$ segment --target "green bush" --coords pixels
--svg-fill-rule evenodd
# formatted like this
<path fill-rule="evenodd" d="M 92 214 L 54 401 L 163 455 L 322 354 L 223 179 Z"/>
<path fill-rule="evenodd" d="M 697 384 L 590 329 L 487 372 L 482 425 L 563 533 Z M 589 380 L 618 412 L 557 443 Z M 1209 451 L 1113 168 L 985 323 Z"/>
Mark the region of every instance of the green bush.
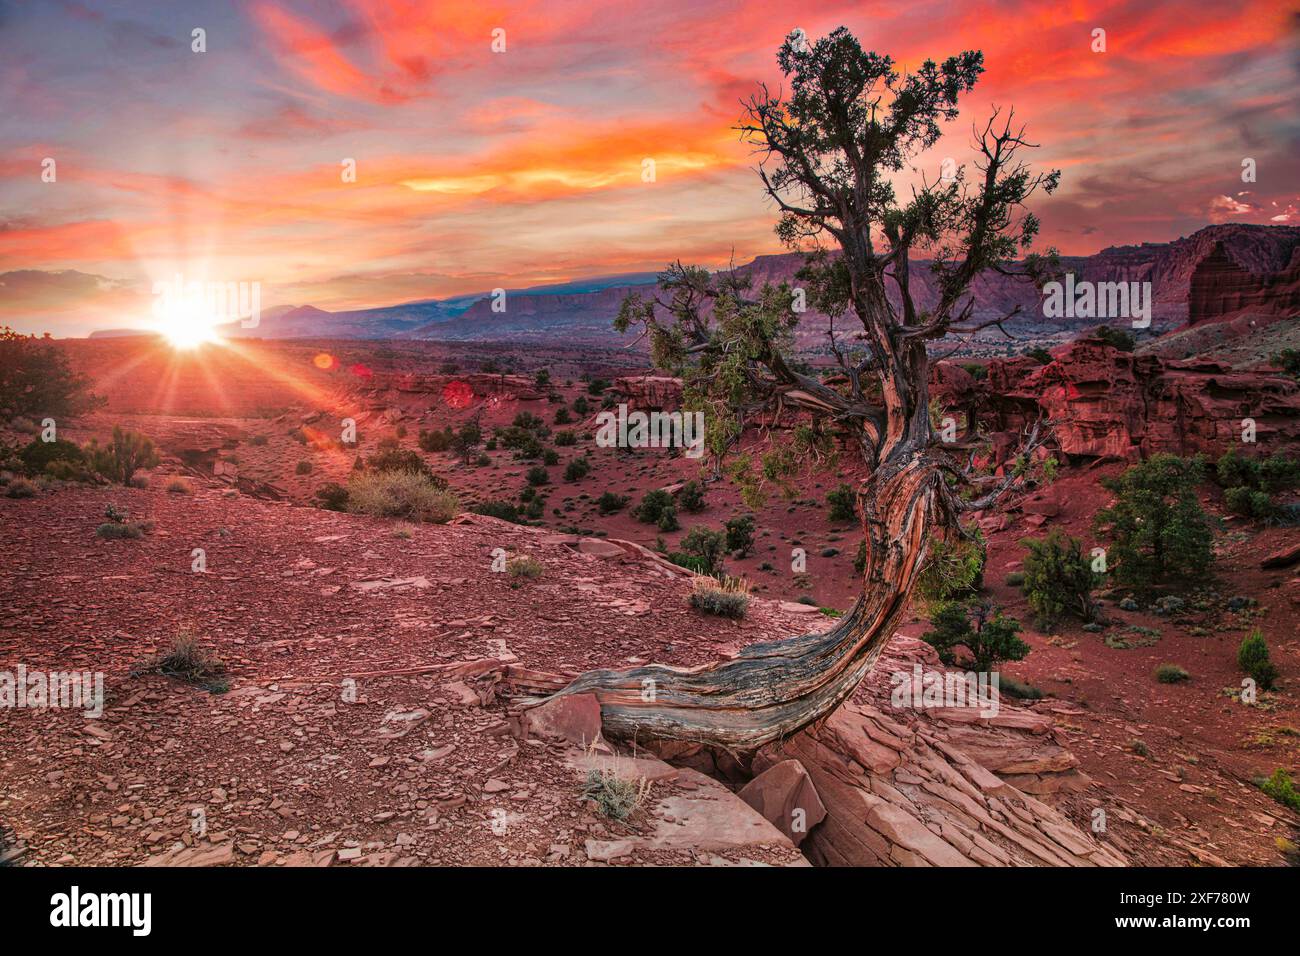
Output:
<path fill-rule="evenodd" d="M 726 535 L 724 531 L 708 529 L 700 524 L 691 528 L 681 540 L 680 545 L 683 551 L 700 559 L 704 566 L 704 573 L 715 574 L 721 569 L 726 552 Z"/>
<path fill-rule="evenodd" d="M 570 461 L 565 468 L 564 479 L 570 482 L 577 481 L 585 477 L 590 472 L 591 468 L 589 460 L 585 457 L 581 457 Z"/>
<path fill-rule="evenodd" d="M 295 473 L 298 475 L 310 475 L 313 470 L 313 466 L 310 460 L 300 460 L 295 467 Z"/>
<path fill-rule="evenodd" d="M 1282 510 L 1273 498 L 1275 494 L 1293 489 L 1300 483 L 1300 461 L 1277 453 L 1265 459 L 1247 458 L 1232 448 L 1216 461 L 1215 472 L 1216 481 L 1225 489 L 1225 504 L 1231 512 L 1247 517 L 1272 523 L 1279 520 Z"/>
<path fill-rule="evenodd" d="M 568 408 L 565 406 L 560 406 L 556 411 L 554 418 L 554 423 L 558 425 L 569 424 L 573 420 Z"/>
<path fill-rule="evenodd" d="M 1113 329 L 1108 326 L 1104 325 L 1096 328 L 1095 335 L 1105 343 L 1123 352 L 1134 352 L 1135 342 L 1132 335 L 1122 330 Z"/>
<path fill-rule="evenodd" d="M 1277 768 L 1270 778 L 1259 781 L 1258 785 L 1261 791 L 1283 805 L 1295 812 L 1300 813 L 1300 791 L 1296 790 L 1289 775 L 1285 770 Z"/>
<path fill-rule="evenodd" d="M 1156 668 L 1154 673 L 1157 681 L 1163 684 L 1172 684 L 1184 682 L 1190 679 L 1190 675 L 1185 669 L 1178 665 L 1170 663 L 1163 663 Z"/>
<path fill-rule="evenodd" d="M 1096 579 L 1089 560 L 1084 554 L 1080 541 L 1054 529 L 1044 539 L 1025 539 L 1022 543 L 1029 549 L 1024 561 L 1024 591 L 1031 609 L 1044 628 L 1050 628 L 1066 614 L 1073 614 L 1086 622 L 1094 619 L 1095 609 L 1091 594 Z"/>
<path fill-rule="evenodd" d="M 34 476 L 47 473 L 48 466 L 62 464 L 79 469 L 85 465 L 85 456 L 81 448 L 71 441 L 60 439 L 50 442 L 37 439 L 22 448 L 18 455 L 28 475 Z"/>
<path fill-rule="evenodd" d="M 829 507 L 828 518 L 831 522 L 846 522 L 853 521 L 857 518 L 856 507 L 856 494 L 850 485 L 842 483 L 827 494 L 826 501 Z"/>
<path fill-rule="evenodd" d="M 449 426 L 441 430 L 430 431 L 421 429 L 418 436 L 418 446 L 427 453 L 433 453 L 445 451 L 450 447 L 453 436 L 453 432 Z"/>
<path fill-rule="evenodd" d="M 404 470 L 356 472 L 350 477 L 347 490 L 347 510 L 352 513 L 381 517 L 393 517 L 444 524 L 459 512 L 459 503 L 456 496 L 424 474 Z"/>
<path fill-rule="evenodd" d="M 678 493 L 677 502 L 682 509 L 690 513 L 697 513 L 703 511 L 706 505 L 704 490 L 700 482 L 692 480 L 685 483 Z"/>
<path fill-rule="evenodd" d="M 633 511 L 633 516 L 644 523 L 655 524 L 663 531 L 674 531 L 679 527 L 674 499 L 671 494 L 661 489 L 649 492 L 644 496 L 641 502 Z"/>
<path fill-rule="evenodd" d="M 331 482 L 320 486 L 315 492 L 314 497 L 321 509 L 336 511 L 347 511 L 349 493 L 347 488 L 335 482 Z"/>
<path fill-rule="evenodd" d="M 969 608 L 960 601 L 939 602 L 930 618 L 931 630 L 922 635 L 922 639 L 934 647 L 943 663 L 950 666 L 960 666 L 979 672 L 992 672 L 1002 661 L 1019 661 L 1030 652 L 1030 646 L 1017 636 L 1021 628 L 1020 623 L 984 606 Z M 960 660 L 957 653 L 958 648 L 965 648 L 967 654 Z"/>
<path fill-rule="evenodd" d="M 1265 638 L 1261 631 L 1256 629 L 1243 639 L 1238 651 L 1238 663 L 1241 670 L 1254 679 L 1260 689 L 1269 690 L 1273 688 L 1279 675 L 1277 667 L 1271 662 L 1269 649 Z"/>
<path fill-rule="evenodd" d="M 755 521 L 753 515 L 740 515 L 724 521 L 724 528 L 726 536 L 726 549 L 738 558 L 744 558 L 751 552 L 754 546 L 754 539 Z"/>
<path fill-rule="evenodd" d="M 1156 454 L 1147 461 L 1131 467 L 1116 478 L 1103 479 L 1102 485 L 1118 495 L 1115 504 L 1096 513 L 1096 526 L 1114 541 L 1108 555 L 1116 581 L 1142 590 L 1171 579 L 1189 580 L 1205 574 L 1213 559 L 1211 530 L 1197 497 L 1197 486 L 1203 478 L 1203 463 L 1198 459 L 1183 459 L 1171 454 Z"/>
<path fill-rule="evenodd" d="M 515 523 L 520 523 L 520 515 L 517 507 L 508 501 L 498 500 L 488 500 L 472 507 L 471 511 L 477 514 L 495 517 Z"/>
<path fill-rule="evenodd" d="M 525 477 L 529 485 L 535 487 L 539 487 L 549 483 L 549 474 L 544 466 L 534 466 L 527 471 Z"/>
<path fill-rule="evenodd" d="M 94 471 L 111 481 L 126 485 L 138 469 L 155 467 L 160 460 L 151 440 L 140 433 L 115 426 L 108 446 L 101 448 L 96 440 L 92 440 L 84 449 L 86 457 Z"/>
<path fill-rule="evenodd" d="M 577 441 L 577 433 L 572 430 L 562 430 L 556 432 L 553 440 L 556 447 L 571 447 L 576 445 Z"/>
<path fill-rule="evenodd" d="M 628 502 L 628 497 L 619 495 L 609 491 L 605 491 L 600 497 L 597 502 L 597 509 L 600 515 L 606 515 L 617 512 L 624 508 Z"/>
<path fill-rule="evenodd" d="M 508 575 L 511 580 L 512 586 L 516 586 L 524 580 L 538 580 L 544 572 L 544 566 L 539 560 L 530 556 L 522 555 L 510 558 L 506 565 Z"/>
<path fill-rule="evenodd" d="M 712 573 L 709 563 L 706 559 L 698 555 L 678 551 L 668 552 L 666 556 L 672 563 L 701 575 L 708 575 Z"/>
<path fill-rule="evenodd" d="M 446 480 L 434 474 L 427 463 L 418 452 L 410 449 L 387 448 L 366 459 L 364 467 L 370 472 L 379 473 L 406 473 L 418 475 L 425 478 L 438 487 L 446 488 Z"/>
<path fill-rule="evenodd" d="M 53 417 L 59 420 L 72 417 L 103 404 L 104 400 L 90 394 L 91 379 L 87 376 L 73 371 L 66 349 L 49 340 L 15 332 L 7 327 L 0 327 L 0 419 L 12 419 L 19 416 L 29 416 L 34 418 Z"/>

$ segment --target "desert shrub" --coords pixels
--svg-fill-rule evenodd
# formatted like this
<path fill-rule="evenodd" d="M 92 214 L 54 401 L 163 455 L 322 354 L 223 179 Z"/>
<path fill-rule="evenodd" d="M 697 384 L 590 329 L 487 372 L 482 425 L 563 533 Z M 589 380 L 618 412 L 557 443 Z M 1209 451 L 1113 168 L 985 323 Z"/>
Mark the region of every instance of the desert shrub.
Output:
<path fill-rule="evenodd" d="M 486 467 L 492 464 L 490 456 L 485 453 L 480 453 L 475 460 L 475 464 L 479 467 Z"/>
<path fill-rule="evenodd" d="M 7 327 L 0 327 L 0 418 L 9 419 L 21 416 L 62 419 L 88 411 L 102 404 L 104 400 L 90 394 L 91 381 L 87 376 L 74 372 L 65 352 L 48 338 L 20 334 Z"/>
<path fill-rule="evenodd" d="M 554 449 L 546 449 L 543 453 L 542 457 L 544 466 L 554 466 L 558 464 L 559 460 L 559 455 Z"/>
<path fill-rule="evenodd" d="M 856 496 L 852 487 L 847 484 L 841 484 L 827 494 L 826 501 L 829 507 L 828 519 L 833 522 L 848 522 L 856 519 Z"/>
<path fill-rule="evenodd" d="M 144 535 L 144 527 L 138 522 L 119 522 L 111 521 L 100 524 L 96 530 L 96 536 L 105 539 L 141 539 Z"/>
<path fill-rule="evenodd" d="M 726 550 L 726 533 L 720 530 L 713 530 L 700 525 L 691 528 L 680 542 L 680 547 L 685 553 L 699 557 L 704 567 L 703 573 L 715 574 L 721 569 Z"/>
<path fill-rule="evenodd" d="M 922 635 L 922 639 L 934 647 L 943 664 L 961 666 L 979 672 L 992 672 L 1000 662 L 1021 660 L 1030 652 L 1030 646 L 1017 636 L 1021 628 L 1019 622 L 983 605 L 971 607 L 956 601 L 939 602 L 930 616 L 931 630 Z M 958 659 L 958 648 L 966 648 L 966 657 Z"/>
<path fill-rule="evenodd" d="M 223 693 L 229 689 L 226 666 L 201 646 L 195 637 L 187 632 L 180 632 L 169 649 L 133 667 L 130 672 L 132 678 L 151 673 L 157 673 L 205 688 L 212 693 Z"/>
<path fill-rule="evenodd" d="M 706 506 L 705 496 L 703 487 L 699 481 L 692 480 L 685 483 L 677 495 L 677 503 L 684 510 L 690 513 L 697 513 L 703 511 Z"/>
<path fill-rule="evenodd" d="M 572 402 L 573 411 L 579 415 L 587 415 L 590 411 L 590 406 L 585 396 L 580 395 Z"/>
<path fill-rule="evenodd" d="M 633 516 L 644 523 L 654 524 L 664 531 L 676 530 L 679 526 L 677 519 L 675 502 L 671 494 L 660 489 L 646 493 L 641 502 L 633 511 Z"/>
<path fill-rule="evenodd" d="M 73 442 L 62 439 L 47 442 L 37 439 L 22 448 L 18 454 L 26 472 L 33 476 L 40 474 L 49 473 L 49 466 L 67 465 L 82 470 L 85 464 L 85 456 L 81 448 Z"/>
<path fill-rule="evenodd" d="M 453 436 L 453 432 L 449 426 L 441 430 L 419 430 L 417 441 L 420 449 L 428 453 L 433 453 L 445 451 L 450 447 Z"/>
<path fill-rule="evenodd" d="M 1254 679 L 1259 688 L 1266 690 L 1272 689 L 1280 673 L 1270 658 L 1270 654 L 1266 639 L 1260 630 L 1256 629 L 1243 639 L 1238 651 L 1238 663 L 1241 670 Z"/>
<path fill-rule="evenodd" d="M 597 502 L 597 509 L 600 515 L 606 515 L 620 511 L 625 507 L 629 500 L 627 496 L 623 496 L 606 490 L 599 498 Z"/>
<path fill-rule="evenodd" d="M 267 436 L 260 434 L 255 434 L 250 439 L 250 444 L 254 446 L 264 446 L 268 444 L 268 440 Z"/>
<path fill-rule="evenodd" d="M 741 578 L 728 578 L 720 580 L 712 576 L 702 575 L 695 578 L 694 587 L 689 599 L 690 606 L 708 614 L 736 619 L 744 618 L 749 602 L 749 584 Z"/>
<path fill-rule="evenodd" d="M 321 509 L 336 511 L 347 511 L 349 493 L 347 488 L 335 482 L 331 482 L 320 486 L 313 495 Z"/>
<path fill-rule="evenodd" d="M 1054 529 L 1045 538 L 1022 540 L 1028 551 L 1024 561 L 1023 586 L 1030 608 L 1043 626 L 1049 628 L 1067 614 L 1073 614 L 1085 621 L 1091 621 L 1096 614 L 1091 594 L 1096 579 L 1090 561 L 1084 554 L 1080 541 Z"/>
<path fill-rule="evenodd" d="M 1275 515 L 1277 507 L 1271 497 L 1265 492 L 1243 485 L 1226 489 L 1224 496 L 1226 507 L 1234 514 L 1259 520 L 1268 520 Z"/>
<path fill-rule="evenodd" d="M 1122 330 L 1114 329 L 1104 324 L 1095 330 L 1095 335 L 1106 344 L 1124 352 L 1134 352 L 1135 342 L 1131 334 Z"/>
<path fill-rule="evenodd" d="M 566 467 L 564 474 L 564 479 L 569 482 L 580 480 L 590 473 L 591 467 L 589 460 L 585 457 L 581 457 L 570 461 Z"/>
<path fill-rule="evenodd" d="M 1217 460 L 1215 467 L 1215 479 L 1225 490 L 1225 503 L 1230 511 L 1243 516 L 1276 523 L 1282 516 L 1280 508 L 1273 496 L 1278 493 L 1288 491 L 1300 484 L 1300 461 L 1278 453 L 1263 459 L 1245 457 L 1235 449 L 1231 449 Z"/>
<path fill-rule="evenodd" d="M 645 777 L 633 780 L 618 776 L 615 770 L 591 768 L 588 772 L 582 791 L 582 796 L 593 801 L 600 813 L 614 820 L 623 821 L 629 818 L 643 802 L 650 792 L 651 784 Z"/>
<path fill-rule="evenodd" d="M 936 537 L 931 538 L 925 567 L 918 580 L 917 589 L 926 602 L 948 601 L 970 596 L 978 592 L 983 587 L 983 573 L 986 560 L 986 546 L 982 534 L 976 526 L 966 530 L 966 535 L 951 541 Z"/>
<path fill-rule="evenodd" d="M 1261 791 L 1283 805 L 1300 814 L 1300 791 L 1296 790 L 1290 776 L 1284 769 L 1278 768 L 1269 778 L 1258 781 L 1258 785 Z"/>
<path fill-rule="evenodd" d="M 513 587 L 525 580 L 538 580 L 542 575 L 545 567 L 538 559 L 524 555 L 518 555 L 510 558 L 507 562 L 506 567 L 507 573 L 511 580 Z"/>
<path fill-rule="evenodd" d="M 1009 675 L 1000 674 L 998 684 L 999 693 L 1020 700 L 1040 700 L 1044 695 L 1043 691 L 1027 683 L 1017 680 Z"/>
<path fill-rule="evenodd" d="M 593 396 L 599 396 L 613 385 L 608 379 L 598 378 L 589 382 L 587 389 L 588 393 Z"/>
<path fill-rule="evenodd" d="M 1163 684 L 1172 684 L 1184 682 L 1190 679 L 1190 675 L 1185 669 L 1178 665 L 1170 663 L 1163 663 L 1156 668 L 1154 674 L 1157 681 Z"/>
<path fill-rule="evenodd" d="M 728 552 L 734 553 L 737 558 L 744 558 L 752 551 L 754 544 L 755 521 L 753 515 L 739 515 L 725 521 L 724 526 L 726 537 L 726 548 Z"/>
<path fill-rule="evenodd" d="M 1118 495 L 1115 504 L 1096 513 L 1096 525 L 1114 541 L 1108 555 L 1117 582 L 1144 589 L 1170 579 L 1191 579 L 1206 572 L 1212 561 L 1212 533 L 1195 491 L 1204 473 L 1200 459 L 1183 459 L 1171 454 L 1158 454 L 1113 478 L 1103 479 L 1102 485 Z"/>
<path fill-rule="evenodd" d="M 573 420 L 569 410 L 566 406 L 560 406 L 556 411 L 554 418 L 554 423 L 558 425 L 569 424 Z"/>
<path fill-rule="evenodd" d="M 666 559 L 679 566 L 685 568 L 699 575 L 710 575 L 712 571 L 707 560 L 699 555 L 678 551 L 667 552 Z"/>
<path fill-rule="evenodd" d="M 517 414 L 512 423 L 514 428 L 530 431 L 540 434 L 549 434 L 549 430 L 542 419 L 538 416 L 528 411 L 522 411 Z"/>
<path fill-rule="evenodd" d="M 544 466 L 534 466 L 527 471 L 525 476 L 528 484 L 534 487 L 539 487 L 549 483 L 549 474 Z"/>
<path fill-rule="evenodd" d="M 405 470 L 356 472 L 349 478 L 346 509 L 351 513 L 382 517 L 393 517 L 444 524 L 459 512 L 459 503 L 456 496 L 432 480 L 430 476 Z"/>
<path fill-rule="evenodd" d="M 387 448 L 379 451 L 365 460 L 364 466 L 367 471 L 378 474 L 387 474 L 404 473 L 417 475 L 426 479 L 436 487 L 446 488 L 446 480 L 440 476 L 434 475 L 429 466 L 419 453 L 411 449 Z"/>
<path fill-rule="evenodd" d="M 1033 359 L 1040 365 L 1050 364 L 1053 360 L 1051 353 L 1047 349 L 1040 347 L 1034 347 L 1027 350 L 1024 354 Z"/>
<path fill-rule="evenodd" d="M 295 467 L 295 473 L 298 475 L 310 475 L 313 470 L 313 466 L 310 460 L 300 460 Z"/>
<path fill-rule="evenodd" d="M 130 487 L 141 489 L 148 489 L 151 485 L 149 473 L 144 471 L 137 471 L 130 479 L 128 483 Z"/>
<path fill-rule="evenodd" d="M 520 517 L 518 509 L 515 505 L 507 501 L 499 500 L 488 500 L 473 506 L 470 511 L 477 514 L 495 517 L 515 523 L 520 523 Z"/>
<path fill-rule="evenodd" d="M 103 448 L 93 439 L 83 450 L 92 469 L 103 477 L 125 486 L 138 469 L 155 467 L 159 462 L 159 457 L 151 440 L 140 433 L 115 426 L 109 444 Z"/>
<path fill-rule="evenodd" d="M 29 499 L 37 496 L 38 490 L 35 484 L 25 478 L 17 477 L 8 483 L 6 491 L 7 497 L 14 499 Z"/>
<path fill-rule="evenodd" d="M 194 491 L 192 484 L 184 478 L 176 476 L 168 480 L 165 489 L 168 493 L 177 494 L 190 494 Z"/>
<path fill-rule="evenodd" d="M 555 433 L 553 441 L 556 447 L 571 447 L 576 445 L 577 441 L 577 433 L 572 430 L 562 430 Z"/>

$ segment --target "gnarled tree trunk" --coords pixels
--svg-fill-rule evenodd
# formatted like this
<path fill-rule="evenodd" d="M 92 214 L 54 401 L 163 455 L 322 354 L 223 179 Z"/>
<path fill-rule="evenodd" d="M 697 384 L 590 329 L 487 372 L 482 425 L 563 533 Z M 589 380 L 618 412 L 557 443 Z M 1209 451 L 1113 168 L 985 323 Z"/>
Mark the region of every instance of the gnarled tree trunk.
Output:
<path fill-rule="evenodd" d="M 591 693 L 600 701 L 604 733 L 617 739 L 642 741 L 667 740 L 689 741 L 741 753 L 788 736 L 828 714 L 849 697 L 876 661 L 903 616 L 925 558 L 927 544 L 941 507 L 940 476 L 930 450 L 900 450 L 879 466 L 858 493 L 867 545 L 862 594 L 849 614 L 828 631 L 745 647 L 734 659 L 690 669 L 651 665 L 624 670 L 595 670 L 582 675 L 555 696 Z"/>

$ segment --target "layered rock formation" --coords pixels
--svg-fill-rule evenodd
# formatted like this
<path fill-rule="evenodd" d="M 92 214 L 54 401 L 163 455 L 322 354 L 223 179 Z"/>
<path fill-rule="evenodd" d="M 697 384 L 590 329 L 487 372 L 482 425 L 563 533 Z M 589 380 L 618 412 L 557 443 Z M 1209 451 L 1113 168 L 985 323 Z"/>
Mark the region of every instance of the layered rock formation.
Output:
<path fill-rule="evenodd" d="M 1188 322 L 1193 325 L 1241 310 L 1268 313 L 1300 313 L 1300 247 L 1296 248 L 1288 265 L 1282 271 L 1256 274 L 1243 269 L 1227 253 L 1221 239 L 1206 257 L 1198 263 L 1191 277 L 1188 304 Z"/>
<path fill-rule="evenodd" d="M 1273 450 L 1300 443 L 1300 386 L 1281 375 L 1235 371 L 1223 364 L 1207 361 L 1170 361 L 1153 354 L 1122 352 L 1095 338 L 1082 338 L 1055 352 L 1053 361 L 1043 365 L 1028 357 L 990 362 L 983 380 L 940 363 L 932 378 L 933 393 L 949 407 L 966 412 L 994 435 L 994 448 L 1012 449 L 1016 432 L 1041 416 L 1053 422 L 1053 437 L 1059 452 L 1072 457 L 1131 459 L 1160 452 L 1221 454 L 1232 443 L 1240 443 L 1244 418 L 1254 419 L 1258 444 Z"/>

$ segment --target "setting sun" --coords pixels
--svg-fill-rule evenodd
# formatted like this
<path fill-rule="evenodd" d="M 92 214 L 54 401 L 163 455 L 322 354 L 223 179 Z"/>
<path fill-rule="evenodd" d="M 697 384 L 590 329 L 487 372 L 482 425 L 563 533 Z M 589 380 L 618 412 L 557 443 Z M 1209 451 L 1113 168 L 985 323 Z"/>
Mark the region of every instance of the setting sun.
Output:
<path fill-rule="evenodd" d="M 173 347 L 180 349 L 190 349 L 205 343 L 218 341 L 219 337 L 216 331 L 214 318 L 211 312 L 198 303 L 187 301 L 181 301 L 170 305 L 161 312 L 156 327 L 157 331 L 165 337 Z"/>

